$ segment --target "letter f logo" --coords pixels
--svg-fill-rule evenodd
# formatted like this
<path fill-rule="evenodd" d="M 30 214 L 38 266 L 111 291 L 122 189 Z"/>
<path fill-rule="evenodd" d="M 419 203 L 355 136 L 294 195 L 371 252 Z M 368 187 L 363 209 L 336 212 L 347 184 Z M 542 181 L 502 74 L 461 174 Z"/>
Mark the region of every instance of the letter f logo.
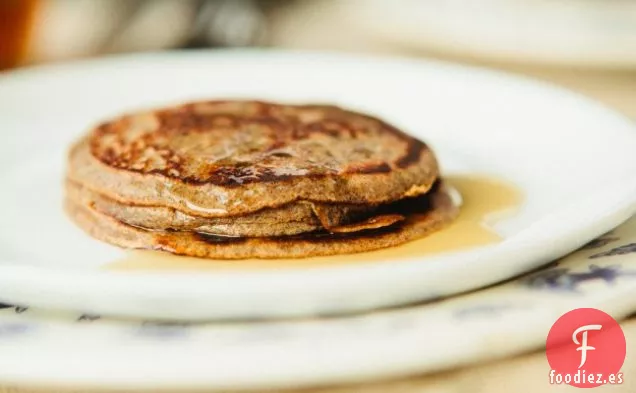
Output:
<path fill-rule="evenodd" d="M 601 330 L 602 325 L 586 325 L 580 327 L 573 332 L 572 339 L 575 344 L 580 345 L 576 350 L 581 352 L 581 362 L 578 368 L 580 368 L 586 363 L 587 350 L 595 350 L 596 348 L 587 345 L 588 339 L 588 330 Z M 577 337 L 580 332 L 581 334 L 581 341 L 580 343 Z"/>

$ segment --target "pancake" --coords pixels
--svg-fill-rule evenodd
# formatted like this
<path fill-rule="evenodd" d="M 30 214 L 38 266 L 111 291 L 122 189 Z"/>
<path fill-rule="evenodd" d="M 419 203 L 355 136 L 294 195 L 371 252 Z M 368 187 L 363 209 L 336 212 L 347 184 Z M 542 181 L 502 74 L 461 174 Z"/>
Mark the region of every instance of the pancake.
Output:
<path fill-rule="evenodd" d="M 333 106 L 319 105 L 291 105 L 251 101 L 207 101 L 125 115 L 97 126 L 73 145 L 69 153 L 66 181 L 66 209 L 76 223 L 94 237 L 121 247 L 160 250 L 197 257 L 228 259 L 251 258 L 292 258 L 368 251 L 400 244 L 425 235 L 442 227 L 455 217 L 458 211 L 441 185 L 436 158 L 427 145 L 379 119 Z"/>
<path fill-rule="evenodd" d="M 230 217 L 282 206 L 299 201 L 371 205 L 389 202 L 426 193 L 439 176 L 435 155 L 424 143 L 373 117 L 331 106 L 315 105 L 287 105 L 249 101 L 213 101 L 188 104 L 176 107 L 123 116 L 100 125 L 75 144 L 70 153 L 67 177 L 83 186 L 120 203 L 141 206 L 161 206 L 199 217 Z"/>
<path fill-rule="evenodd" d="M 360 223 L 363 229 L 348 233 L 312 232 L 294 236 L 264 237 L 225 237 L 213 236 L 191 232 L 166 232 L 148 231 L 125 224 L 90 207 L 79 204 L 67 198 L 65 205 L 68 214 L 76 224 L 97 239 L 126 248 L 161 250 L 176 254 L 205 258 L 228 259 L 263 258 L 294 258 L 364 252 L 399 245 L 427 235 L 444 227 L 457 216 L 458 210 L 444 187 L 436 187 L 433 191 L 425 195 L 406 199 L 386 206 L 383 212 Z M 392 215 L 403 217 L 404 219 L 378 229 L 373 229 L 373 222 L 377 219 L 381 221 Z"/>
<path fill-rule="evenodd" d="M 198 217 L 173 208 L 160 206 L 140 206 L 133 204 L 124 204 L 86 188 L 79 184 L 67 179 L 66 184 L 66 197 L 77 204 L 88 206 L 100 213 L 114 218 L 128 225 L 150 230 L 197 231 L 196 232 L 229 236 L 274 236 L 291 235 L 323 229 L 334 230 L 349 230 L 350 224 L 368 217 L 377 207 L 372 205 L 332 204 L 301 201 L 275 208 L 267 208 L 245 215 L 225 217 Z"/>

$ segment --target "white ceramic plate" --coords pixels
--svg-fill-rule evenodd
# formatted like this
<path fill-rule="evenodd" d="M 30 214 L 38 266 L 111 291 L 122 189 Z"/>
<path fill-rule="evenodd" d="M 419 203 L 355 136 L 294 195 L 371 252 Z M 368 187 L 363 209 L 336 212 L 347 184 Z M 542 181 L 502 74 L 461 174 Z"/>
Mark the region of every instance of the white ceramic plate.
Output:
<path fill-rule="evenodd" d="M 429 304 L 350 317 L 276 322 L 199 324 L 191 323 L 163 323 L 106 319 L 70 313 L 59 314 L 32 309 L 6 307 L 0 310 L 0 391 L 5 386 L 39 386 L 50 392 L 63 385 L 73 391 L 121 389 L 142 389 L 150 392 L 195 389 L 224 389 L 273 388 L 364 381 L 439 370 L 510 355 L 542 346 L 551 326 L 561 314 L 579 307 L 596 307 L 619 319 L 636 310 L 636 218 L 623 226 L 549 268 L 492 288 Z"/>
<path fill-rule="evenodd" d="M 3 222 L 0 228 L 0 301 L 113 315 L 199 320 L 212 318 L 283 317 L 322 313 L 343 313 L 436 298 L 486 285 L 525 272 L 573 250 L 628 218 L 635 210 L 636 132 L 630 123 L 600 106 L 567 92 L 493 72 L 436 62 L 308 53 L 239 51 L 229 52 L 172 53 L 125 57 L 38 68 L 4 75 L 0 80 L 0 127 L 6 138 L 0 146 Z M 473 172 L 505 178 L 521 189 L 526 199 L 519 213 L 495 228 L 507 238 L 503 243 L 467 251 L 406 260 L 313 267 L 295 267 L 273 270 L 250 269 L 207 272 L 105 272 L 103 265 L 120 257 L 122 251 L 91 239 L 67 220 L 60 207 L 65 152 L 71 141 L 100 119 L 136 108 L 195 99 L 238 96 L 289 101 L 329 101 L 377 114 L 434 145 L 446 172 Z"/>

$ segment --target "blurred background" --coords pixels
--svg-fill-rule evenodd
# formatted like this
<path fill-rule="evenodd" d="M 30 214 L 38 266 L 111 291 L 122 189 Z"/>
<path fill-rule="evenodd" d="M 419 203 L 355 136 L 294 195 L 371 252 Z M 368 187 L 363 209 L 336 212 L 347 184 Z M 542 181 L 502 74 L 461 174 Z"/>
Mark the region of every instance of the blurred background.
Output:
<path fill-rule="evenodd" d="M 630 0 L 0 0 L 0 69 L 120 53 L 163 50 L 177 48 L 272 47 L 388 54 L 443 59 L 501 69 L 546 80 L 593 97 L 636 119 L 636 0 Z"/>

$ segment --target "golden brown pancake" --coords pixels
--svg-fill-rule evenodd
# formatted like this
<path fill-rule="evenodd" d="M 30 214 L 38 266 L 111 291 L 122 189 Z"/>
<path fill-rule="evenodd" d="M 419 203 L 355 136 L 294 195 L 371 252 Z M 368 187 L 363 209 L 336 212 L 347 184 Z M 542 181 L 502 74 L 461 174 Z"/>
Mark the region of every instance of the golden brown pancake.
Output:
<path fill-rule="evenodd" d="M 399 245 L 427 235 L 444 227 L 456 217 L 458 210 L 445 189 L 441 187 L 426 195 L 413 198 L 392 205 L 392 211 L 406 218 L 392 225 L 376 229 L 372 226 L 352 233 L 313 232 L 294 236 L 264 237 L 240 237 L 236 238 L 204 235 L 193 232 L 153 232 L 130 226 L 86 206 L 79 205 L 68 199 L 66 201 L 66 210 L 74 222 L 94 237 L 112 244 L 127 248 L 161 250 L 177 254 L 205 258 L 228 259 L 263 258 L 294 258 L 363 252 Z M 365 220 L 373 225 L 373 218 Z M 384 213 L 380 218 L 390 216 Z"/>
<path fill-rule="evenodd" d="M 282 258 L 357 252 L 392 246 L 425 235 L 449 222 L 457 213 L 446 192 L 440 191 L 438 167 L 434 154 L 425 144 L 377 118 L 331 106 L 317 105 L 290 105 L 251 101 L 209 101 L 126 115 L 101 124 L 79 140 L 70 150 L 66 183 L 66 207 L 73 220 L 95 237 L 122 247 L 164 250 L 179 254 L 212 258 Z"/>
<path fill-rule="evenodd" d="M 384 203 L 427 192 L 438 177 L 437 163 L 431 150 L 422 142 L 375 118 L 330 106 L 306 105 L 287 105 L 248 101 L 215 101 L 189 104 L 177 107 L 124 116 L 98 126 L 72 148 L 69 159 L 68 178 L 119 202 L 153 206 L 166 206 L 200 217 L 220 217 L 244 214 L 268 207 L 276 207 L 299 201 L 364 204 Z"/>
<path fill-rule="evenodd" d="M 80 184 L 67 179 L 66 184 L 66 197 L 77 204 L 89 206 L 101 214 L 109 216 L 129 225 L 150 230 L 166 230 L 189 231 L 230 236 L 275 236 L 290 235 L 322 229 L 346 230 L 348 225 L 370 216 L 377 207 L 373 205 L 332 204 L 304 201 L 299 201 L 275 208 L 265 208 L 249 214 L 226 217 L 198 217 L 170 207 L 158 206 L 143 206 L 121 203 L 84 187 Z"/>

